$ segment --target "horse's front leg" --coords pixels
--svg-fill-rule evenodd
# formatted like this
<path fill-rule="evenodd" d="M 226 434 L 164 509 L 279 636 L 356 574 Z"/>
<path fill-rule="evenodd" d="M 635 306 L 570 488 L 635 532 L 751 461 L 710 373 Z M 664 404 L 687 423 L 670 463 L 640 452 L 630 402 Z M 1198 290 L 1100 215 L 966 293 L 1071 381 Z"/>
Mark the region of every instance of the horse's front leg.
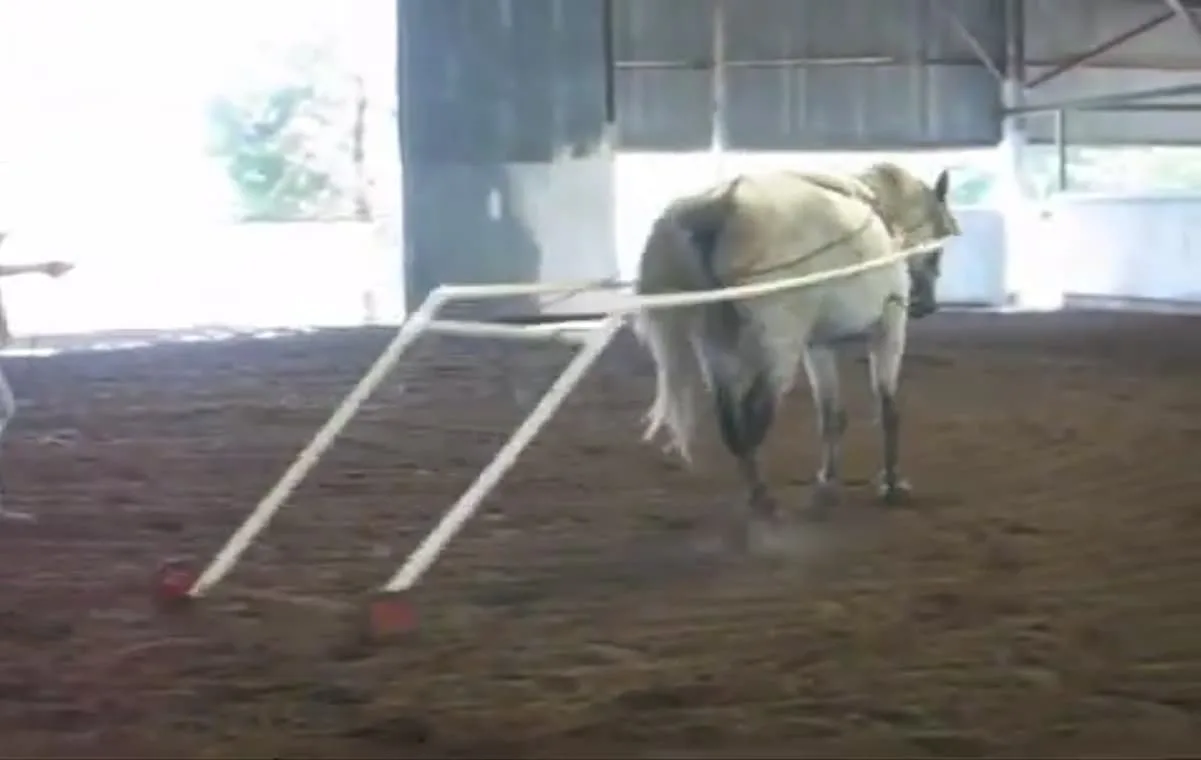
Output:
<path fill-rule="evenodd" d="M 896 308 L 889 312 L 899 312 L 886 317 L 879 331 L 870 339 L 868 351 L 872 385 L 877 398 L 883 446 L 883 467 L 879 477 L 878 490 L 881 499 L 887 504 L 900 504 L 907 500 L 911 492 L 911 485 L 900 475 L 899 464 L 900 413 L 897 397 L 899 378 L 906 340 L 906 316 Z"/>
<path fill-rule="evenodd" d="M 821 442 L 821 461 L 814 488 L 812 507 L 817 516 L 823 515 L 838 503 L 841 489 L 840 474 L 842 440 L 847 426 L 847 417 L 841 400 L 836 352 L 832 348 L 823 346 L 809 346 L 804 355 L 804 362 L 814 402 L 818 431 Z"/>

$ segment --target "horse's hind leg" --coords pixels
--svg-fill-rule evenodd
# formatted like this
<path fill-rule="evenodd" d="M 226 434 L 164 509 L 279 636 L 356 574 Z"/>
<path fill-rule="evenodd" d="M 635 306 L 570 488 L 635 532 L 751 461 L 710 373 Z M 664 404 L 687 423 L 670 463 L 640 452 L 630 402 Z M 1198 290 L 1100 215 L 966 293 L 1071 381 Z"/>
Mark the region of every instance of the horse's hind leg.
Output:
<path fill-rule="evenodd" d="M 888 504 L 903 503 L 910 496 L 911 486 L 899 473 L 899 452 L 900 416 L 897 399 L 899 376 L 905 348 L 905 318 L 902 314 L 898 321 L 886 322 L 878 334 L 873 337 L 869 345 L 869 362 L 873 388 L 878 399 L 883 446 L 883 466 L 878 485 L 880 497 Z"/>
<path fill-rule="evenodd" d="M 726 447 L 735 457 L 748 492 L 747 506 L 752 520 L 775 521 L 778 516 L 776 506 L 761 475 L 758 463 L 758 450 L 762 445 L 773 422 L 777 398 L 769 379 L 765 373 L 759 373 L 741 390 L 737 383 L 723 382 L 721 378 L 715 378 L 714 391 L 717 417 L 722 438 Z M 745 539 L 746 524 L 742 524 L 742 535 Z"/>
<path fill-rule="evenodd" d="M 813 496 L 813 510 L 820 517 L 838 502 L 840 493 L 840 471 L 842 439 L 848 423 L 840 395 L 837 356 L 832 348 L 821 346 L 809 346 L 804 355 L 804 363 L 814 402 L 818 430 L 822 445 L 821 462 L 816 478 Z"/>

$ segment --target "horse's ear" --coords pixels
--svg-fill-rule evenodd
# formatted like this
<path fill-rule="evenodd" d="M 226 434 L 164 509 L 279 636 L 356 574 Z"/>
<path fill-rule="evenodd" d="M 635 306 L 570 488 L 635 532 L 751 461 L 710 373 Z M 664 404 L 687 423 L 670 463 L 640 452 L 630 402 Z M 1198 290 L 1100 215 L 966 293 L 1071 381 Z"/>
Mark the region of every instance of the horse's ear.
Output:
<path fill-rule="evenodd" d="M 948 170 L 944 169 L 940 173 L 935 183 L 934 192 L 940 202 L 945 203 L 949 190 L 949 174 Z"/>

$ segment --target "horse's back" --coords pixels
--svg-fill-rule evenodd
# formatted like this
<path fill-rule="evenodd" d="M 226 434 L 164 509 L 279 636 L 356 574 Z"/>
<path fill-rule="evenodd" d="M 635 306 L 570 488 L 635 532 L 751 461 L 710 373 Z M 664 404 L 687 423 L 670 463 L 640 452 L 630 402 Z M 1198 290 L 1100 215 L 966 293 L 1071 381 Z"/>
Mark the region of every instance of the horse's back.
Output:
<path fill-rule="evenodd" d="M 845 267 L 892 253 L 894 246 L 888 229 L 873 207 L 870 188 L 855 178 L 815 172 L 775 171 L 741 176 L 672 201 L 657 222 L 651 236 L 673 237 L 663 229 L 687 228 L 689 219 L 704 214 L 720 199 L 729 200 L 729 209 L 711 263 L 719 280 L 728 286 L 799 277 Z M 788 310 L 799 325 L 818 321 L 827 301 L 837 301 L 838 322 L 851 321 L 859 303 L 877 304 L 906 284 L 903 266 L 886 266 L 844 280 L 782 292 L 773 300 Z M 677 259 L 698 255 L 697 252 L 663 251 L 643 262 L 642 277 L 650 277 L 660 269 L 678 269 L 685 263 Z M 642 282 L 643 292 L 653 292 L 654 282 Z M 670 274 L 678 284 L 681 271 Z M 649 245 L 644 260 L 653 252 Z"/>
<path fill-rule="evenodd" d="M 846 267 L 889 254 L 893 247 L 888 229 L 872 208 L 868 189 L 852 179 L 796 172 L 777 172 L 745 178 L 737 188 L 735 212 L 732 216 L 723 245 L 722 259 L 730 284 L 795 277 Z M 833 188 L 844 187 L 849 195 Z"/>
<path fill-rule="evenodd" d="M 840 269 L 889 255 L 895 247 L 888 229 L 872 207 L 870 190 L 853 179 L 831 175 L 779 172 L 746 178 L 737 189 L 737 209 L 725 244 L 730 284 L 782 280 Z M 907 275 L 902 264 L 891 264 L 843 279 L 796 288 L 744 303 L 748 314 L 758 326 L 758 333 L 769 345 L 766 352 L 776 358 L 771 371 L 779 387 L 790 387 L 802 347 L 808 340 L 841 337 L 869 329 L 882 315 L 884 302 L 894 294 L 907 292 Z"/>

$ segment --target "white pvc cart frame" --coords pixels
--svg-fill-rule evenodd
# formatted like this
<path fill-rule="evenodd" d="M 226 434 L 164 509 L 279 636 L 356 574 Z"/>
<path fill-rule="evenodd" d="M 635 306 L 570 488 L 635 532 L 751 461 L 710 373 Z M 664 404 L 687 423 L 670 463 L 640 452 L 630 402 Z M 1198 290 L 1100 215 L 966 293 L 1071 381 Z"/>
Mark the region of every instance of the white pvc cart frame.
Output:
<path fill-rule="evenodd" d="M 201 597 L 223 580 L 304 478 L 412 344 L 424 333 L 463 335 L 522 340 L 555 339 L 578 344 L 581 348 L 490 462 L 381 589 L 386 593 L 403 592 L 413 588 L 500 480 L 586 374 L 622 326 L 627 316 L 644 310 L 670 308 L 752 298 L 842 279 L 895 263 L 945 245 L 944 238 L 881 258 L 842 268 L 799 277 L 714 290 L 639 296 L 615 293 L 630 286 L 608 282 L 557 284 L 446 285 L 438 288 L 399 327 L 391 342 L 220 550 L 187 591 L 189 598 Z M 511 324 L 435 319 L 439 311 L 449 302 L 559 293 L 587 294 L 611 293 L 617 303 L 602 319 L 542 324 Z"/>

